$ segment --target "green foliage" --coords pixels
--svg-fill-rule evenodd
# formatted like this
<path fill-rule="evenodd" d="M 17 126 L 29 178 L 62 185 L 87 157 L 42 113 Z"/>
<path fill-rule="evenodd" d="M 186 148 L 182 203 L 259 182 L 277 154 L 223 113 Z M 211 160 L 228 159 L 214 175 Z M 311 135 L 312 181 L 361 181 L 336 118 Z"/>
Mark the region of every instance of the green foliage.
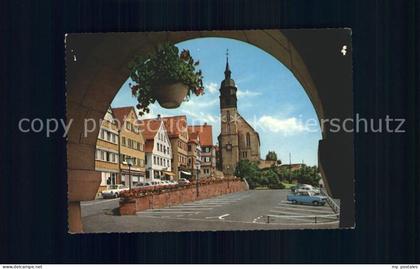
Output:
<path fill-rule="evenodd" d="M 276 161 L 278 160 L 277 155 L 275 151 L 268 151 L 267 155 L 266 156 L 266 160 Z"/>
<path fill-rule="evenodd" d="M 303 165 L 302 168 L 294 171 L 290 171 L 290 169 L 286 166 L 266 168 L 267 169 L 259 169 L 256 164 L 247 160 L 241 160 L 238 164 L 236 168 L 235 175 L 242 178 L 246 179 L 251 189 L 259 188 L 263 188 L 267 187 L 271 189 L 283 189 L 293 181 L 295 180 L 303 184 L 310 184 L 314 186 L 318 186 L 318 183 L 321 178 L 318 172 L 318 168 L 315 166 L 309 166 Z"/>
<path fill-rule="evenodd" d="M 315 186 L 319 186 L 319 181 L 321 178 L 317 166 L 310 166 L 302 165 L 304 166 L 300 169 L 292 172 L 292 177 L 296 179 L 297 179 L 298 183 L 305 184 L 309 184 Z"/>
<path fill-rule="evenodd" d="M 132 91 L 132 95 L 137 98 L 138 102 L 137 107 L 140 111 L 140 115 L 150 112 L 148 105 L 157 101 L 152 93 L 152 89 L 160 85 L 180 82 L 188 86 L 188 90 L 187 99 L 193 93 L 198 96 L 204 94 L 203 79 L 201 70 L 196 71 L 199 61 L 194 61 L 188 50 L 182 50 L 181 54 L 178 49 L 174 44 L 166 43 L 158 47 L 155 53 L 146 57 L 141 55 L 136 57 L 129 65 L 130 73 L 130 78 L 136 83 L 130 86 Z"/>
<path fill-rule="evenodd" d="M 248 179 L 256 177 L 259 171 L 258 167 L 255 163 L 251 162 L 248 160 L 241 160 L 236 167 L 235 175 L 239 177 Z"/>

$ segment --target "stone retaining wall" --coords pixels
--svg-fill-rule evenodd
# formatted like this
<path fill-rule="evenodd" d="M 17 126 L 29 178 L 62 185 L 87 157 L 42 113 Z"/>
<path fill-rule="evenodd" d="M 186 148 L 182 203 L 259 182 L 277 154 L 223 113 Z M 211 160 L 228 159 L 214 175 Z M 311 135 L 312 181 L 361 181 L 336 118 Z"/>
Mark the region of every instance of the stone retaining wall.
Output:
<path fill-rule="evenodd" d="M 167 207 L 184 203 L 218 196 L 231 193 L 244 191 L 248 190 L 247 184 L 243 181 L 238 180 L 230 181 L 217 181 L 213 183 L 200 184 L 199 189 L 198 196 L 197 196 L 195 183 L 178 189 L 166 191 L 156 194 L 145 195 L 145 196 L 128 199 L 121 199 L 119 210 L 121 215 L 134 215 L 139 211 Z"/>

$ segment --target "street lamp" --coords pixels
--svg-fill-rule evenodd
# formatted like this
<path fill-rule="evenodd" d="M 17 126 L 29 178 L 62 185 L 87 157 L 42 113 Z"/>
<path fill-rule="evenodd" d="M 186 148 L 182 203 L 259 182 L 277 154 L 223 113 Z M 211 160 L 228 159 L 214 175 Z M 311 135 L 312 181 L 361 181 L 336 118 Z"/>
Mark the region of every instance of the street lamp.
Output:
<path fill-rule="evenodd" d="M 197 175 L 196 182 L 197 196 L 198 198 L 199 192 L 199 176 L 200 170 L 197 165 Z"/>
<path fill-rule="evenodd" d="M 129 190 L 131 190 L 131 184 L 132 186 L 131 177 L 131 166 L 132 166 L 134 162 L 134 158 L 130 157 L 126 157 L 126 161 L 122 162 L 126 165 L 128 165 L 129 169 Z"/>

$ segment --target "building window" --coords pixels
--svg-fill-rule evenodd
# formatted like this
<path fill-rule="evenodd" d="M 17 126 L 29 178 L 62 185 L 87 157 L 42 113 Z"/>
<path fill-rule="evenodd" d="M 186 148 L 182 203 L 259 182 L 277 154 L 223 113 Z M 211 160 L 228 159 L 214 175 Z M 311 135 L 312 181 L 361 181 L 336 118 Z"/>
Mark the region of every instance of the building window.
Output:
<path fill-rule="evenodd" d="M 246 135 L 246 143 L 247 147 L 250 147 L 251 145 L 250 133 L 248 132 Z"/>
<path fill-rule="evenodd" d="M 226 118 L 228 125 L 230 121 L 230 111 L 226 111 Z"/>
<path fill-rule="evenodd" d="M 153 164 L 157 165 L 156 164 L 156 156 L 153 156 Z"/>
<path fill-rule="evenodd" d="M 191 151 L 192 149 L 191 145 L 188 145 L 188 151 Z"/>
<path fill-rule="evenodd" d="M 122 143 L 121 143 L 124 147 L 126 144 L 126 138 L 124 137 L 122 137 Z"/>

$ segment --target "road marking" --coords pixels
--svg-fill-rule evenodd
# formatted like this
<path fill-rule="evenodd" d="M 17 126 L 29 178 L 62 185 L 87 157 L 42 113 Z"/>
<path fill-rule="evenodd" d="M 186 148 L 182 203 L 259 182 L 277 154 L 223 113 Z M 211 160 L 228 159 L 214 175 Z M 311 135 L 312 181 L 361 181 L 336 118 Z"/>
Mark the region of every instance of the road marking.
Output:
<path fill-rule="evenodd" d="M 296 222 L 297 222 L 314 223 L 314 219 L 297 218 L 295 218 L 291 216 L 282 216 L 285 218 L 282 218 L 283 220 L 288 221 L 294 224 Z M 280 216 L 276 215 L 268 215 L 272 218 L 277 219 L 275 218 L 280 218 Z"/>
<path fill-rule="evenodd" d="M 220 221 L 221 220 L 225 220 L 223 219 L 231 214 L 226 214 L 219 216 Z"/>
<path fill-rule="evenodd" d="M 289 229 L 294 229 L 293 227 L 298 226 L 305 226 L 310 225 L 310 227 L 315 226 L 327 225 L 336 224 L 338 225 L 339 221 L 324 222 L 312 223 L 304 222 L 306 223 L 267 223 L 259 222 L 255 223 L 248 221 L 223 220 L 225 221 L 223 222 L 234 223 L 255 224 L 265 226 L 263 225 L 272 226 L 287 226 L 294 225 Z M 219 220 L 211 219 L 200 219 L 188 217 L 186 218 L 178 218 L 172 217 L 174 218 L 169 218 L 167 219 L 178 220 L 201 221 L 204 222 L 219 222 Z M 162 217 L 156 216 L 149 216 L 145 215 L 141 217 L 150 218 L 154 218 L 158 219 Z"/>
<path fill-rule="evenodd" d="M 162 208 L 150 209 L 153 210 L 157 211 L 162 210 L 160 211 L 171 210 L 169 211 L 174 210 L 211 210 L 214 208 L 212 207 L 171 207 L 169 208 Z"/>
<path fill-rule="evenodd" d="M 163 214 L 161 215 L 166 214 L 197 214 L 201 212 L 191 211 L 187 212 L 179 211 L 160 212 L 152 211 L 143 211 L 141 212 L 137 212 L 137 214 L 142 214 L 140 215 L 149 214 Z"/>
<path fill-rule="evenodd" d="M 214 202 L 210 203 L 206 203 L 201 205 L 214 206 L 221 206 L 230 204 L 231 203 L 222 202 L 218 203 Z"/>
<path fill-rule="evenodd" d="M 256 218 L 251 222 L 253 223 L 257 223 L 258 220 L 264 216 L 260 216 Z"/>
<path fill-rule="evenodd" d="M 99 204 L 106 203 L 118 200 L 121 198 L 115 198 L 113 199 L 102 200 L 96 201 L 96 200 L 94 201 L 81 203 L 81 207 L 82 206 L 96 205 Z"/>
<path fill-rule="evenodd" d="M 225 220 L 223 219 L 231 214 L 222 214 L 224 215 L 216 216 L 206 217 L 206 219 L 213 219 L 217 218 L 221 220 Z"/>
<path fill-rule="evenodd" d="M 330 214 L 326 215 L 268 215 L 270 216 L 280 218 L 303 218 L 301 219 L 310 218 L 334 218 L 332 217 L 336 218 L 338 216 L 335 214 Z M 283 212 L 279 212 L 277 213 L 281 213 Z"/>
<path fill-rule="evenodd" d="M 279 209 L 291 211 L 302 211 L 307 212 L 324 213 L 333 213 L 333 210 L 329 209 L 330 210 L 322 210 L 310 209 L 302 208 L 286 207 L 275 207 L 275 209 Z"/>
<path fill-rule="evenodd" d="M 318 215 L 314 214 L 314 212 L 309 211 L 308 210 L 306 215 L 304 212 L 294 212 L 279 210 L 270 210 L 270 212 L 278 213 L 286 215 L 295 216 L 322 216 L 322 214 Z M 332 212 L 323 212 L 326 213 L 334 213 Z M 313 215 L 310 215 L 311 214 Z"/>
<path fill-rule="evenodd" d="M 212 208 L 215 206 L 196 205 L 187 205 L 189 206 L 184 205 L 180 206 L 182 205 L 178 206 L 173 206 L 169 208 Z"/>
<path fill-rule="evenodd" d="M 327 204 L 324 206 L 303 205 L 289 203 L 279 203 L 277 207 L 278 208 L 285 208 L 304 209 L 313 210 L 324 211 L 333 211 L 333 209 Z"/>
<path fill-rule="evenodd" d="M 328 206 L 316 206 L 308 205 L 310 206 L 305 205 L 289 204 L 278 204 L 277 206 L 285 207 L 300 208 L 304 208 L 317 210 L 321 210 L 332 209 Z"/>

